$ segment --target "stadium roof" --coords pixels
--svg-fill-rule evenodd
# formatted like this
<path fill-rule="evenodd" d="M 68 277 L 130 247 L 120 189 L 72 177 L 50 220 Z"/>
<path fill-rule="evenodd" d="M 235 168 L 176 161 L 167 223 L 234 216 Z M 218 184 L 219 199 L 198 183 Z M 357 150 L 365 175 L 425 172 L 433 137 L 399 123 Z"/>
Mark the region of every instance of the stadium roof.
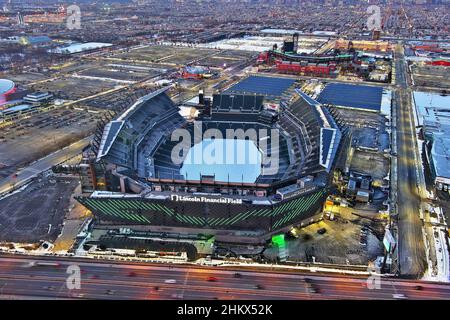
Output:
<path fill-rule="evenodd" d="M 325 167 L 327 173 L 330 170 L 337 152 L 341 138 L 341 133 L 336 123 L 331 115 L 328 110 L 317 101 L 313 99 L 299 89 L 296 89 L 296 91 L 300 96 L 311 108 L 315 109 L 316 113 L 318 116 L 318 121 L 321 127 L 320 132 L 320 153 L 319 162 L 321 166 Z"/>
<path fill-rule="evenodd" d="M 321 128 L 320 137 L 321 144 L 320 145 L 320 164 L 327 169 L 327 173 L 330 170 L 337 152 L 338 147 L 340 142 L 341 136 L 339 129 L 331 128 Z"/>
<path fill-rule="evenodd" d="M 229 94 L 214 94 L 213 97 L 213 106 L 212 104 L 213 109 L 232 110 L 250 111 L 254 111 L 259 112 L 262 108 L 264 100 L 264 96 L 252 95 L 245 95 L 235 94 L 237 95 Z"/>
<path fill-rule="evenodd" d="M 448 179 L 450 180 L 450 151 L 449 147 L 450 143 L 450 96 L 446 95 L 441 95 L 437 93 L 423 92 L 417 92 L 413 92 L 414 102 L 418 115 L 418 124 L 423 126 L 423 128 L 425 139 L 433 141 L 431 153 L 433 165 L 432 168 L 434 170 L 436 177 Z"/>
<path fill-rule="evenodd" d="M 14 89 L 15 85 L 13 81 L 5 79 L 0 79 L 0 94 L 5 94 Z"/>
<path fill-rule="evenodd" d="M 105 126 L 99 148 L 98 153 L 97 160 L 107 155 L 115 141 L 118 135 L 124 126 L 127 121 L 132 118 L 135 113 L 142 108 L 146 107 L 146 103 L 156 97 L 165 92 L 169 87 L 165 87 L 155 91 L 139 99 L 130 107 L 122 114 L 116 120 L 112 121 Z M 133 128 L 133 124 L 130 122 L 128 125 L 131 130 L 139 130 L 142 128 Z M 162 111 L 156 106 L 154 108 L 155 112 L 152 116 L 157 114 Z M 163 108 L 166 106 L 160 106 Z"/>
<path fill-rule="evenodd" d="M 124 123 L 123 121 L 112 121 L 106 125 L 105 128 L 104 134 L 103 134 L 98 155 L 99 158 L 105 156 L 109 151 L 118 133 L 122 127 Z"/>
<path fill-rule="evenodd" d="M 448 147 L 450 144 L 450 139 L 444 135 L 435 135 L 431 151 L 432 155 L 432 159 L 434 166 L 436 177 L 447 178 L 445 179 L 450 179 L 450 151 Z"/>
<path fill-rule="evenodd" d="M 383 91 L 383 87 L 377 87 L 358 85 L 335 83 L 331 83 L 326 85 L 326 86 L 318 97 L 318 101 L 323 104 L 331 104 L 339 107 L 343 107 L 380 112 L 381 108 Z"/>
<path fill-rule="evenodd" d="M 273 97 L 281 97 L 285 91 L 291 87 L 295 83 L 296 79 L 282 78 L 271 77 L 255 76 L 249 76 L 231 87 L 225 93 L 237 93 L 248 94 L 250 93 L 263 95 Z"/>
<path fill-rule="evenodd" d="M 298 89 L 296 91 L 309 105 L 314 106 L 320 105 L 321 104 L 317 101 L 313 99 L 302 91 Z"/>

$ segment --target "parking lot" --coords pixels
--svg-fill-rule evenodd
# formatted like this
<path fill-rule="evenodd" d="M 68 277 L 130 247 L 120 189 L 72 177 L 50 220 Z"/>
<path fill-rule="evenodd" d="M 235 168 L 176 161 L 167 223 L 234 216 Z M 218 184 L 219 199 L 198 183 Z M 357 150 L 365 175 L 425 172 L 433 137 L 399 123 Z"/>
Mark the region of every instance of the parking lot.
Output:
<path fill-rule="evenodd" d="M 96 126 L 97 120 L 101 117 L 101 113 L 94 114 L 85 111 L 62 108 L 41 113 L 28 118 L 21 119 L 10 125 L 3 128 L 0 137 L 0 178 L 5 177 L 15 172 L 18 168 L 27 164 L 63 147 L 81 139 L 92 133 Z"/>
<path fill-rule="evenodd" d="M 81 76 L 92 77 L 102 79 L 112 79 L 118 81 L 125 81 L 134 82 L 139 81 L 159 75 L 160 73 L 154 70 L 132 70 L 123 66 L 115 65 L 117 66 L 102 66 L 84 70 L 77 74 Z"/>
<path fill-rule="evenodd" d="M 82 102 L 79 106 L 87 106 L 91 108 L 110 110 L 117 111 L 122 110 L 132 105 L 136 100 L 152 91 L 151 88 L 139 87 L 141 88 L 133 88 L 129 87 L 116 91 L 97 97 L 90 99 L 87 101 Z"/>
<path fill-rule="evenodd" d="M 76 100 L 100 93 L 114 88 L 117 84 L 112 81 L 101 81 L 93 79 L 79 78 L 69 76 L 62 77 L 46 82 L 36 84 L 32 87 L 34 91 L 48 91 L 52 92 L 55 98 L 67 100 Z"/>
<path fill-rule="evenodd" d="M 234 67 L 250 59 L 250 60 L 254 61 L 256 58 L 256 54 L 254 53 L 242 51 L 236 51 L 229 50 L 223 51 L 218 52 L 213 55 L 200 60 L 199 60 L 197 64 L 208 67 L 215 68 Z"/>
<path fill-rule="evenodd" d="M 124 61 L 128 61 L 144 63 L 158 63 L 170 65 L 183 65 L 191 62 L 196 59 L 206 56 L 215 52 L 214 50 L 171 46 L 162 46 L 153 45 L 122 53 L 114 56 L 114 58 L 118 58 Z"/>
<path fill-rule="evenodd" d="M 41 240 L 54 241 L 61 232 L 64 216 L 68 209 L 70 197 L 79 182 L 78 178 L 62 178 L 49 176 L 45 178 L 38 179 L 33 182 L 24 190 L 1 200 L 0 201 L 0 237 L 3 241 L 35 243 Z"/>
<path fill-rule="evenodd" d="M 28 73 L 24 73 L 14 74 L 14 73 L 6 75 L 0 75 L 0 77 L 9 79 L 13 81 L 17 84 L 26 85 L 30 83 L 38 81 L 42 81 L 46 79 L 48 79 L 48 75 L 43 74 L 45 73 L 30 72 L 26 72 Z"/>

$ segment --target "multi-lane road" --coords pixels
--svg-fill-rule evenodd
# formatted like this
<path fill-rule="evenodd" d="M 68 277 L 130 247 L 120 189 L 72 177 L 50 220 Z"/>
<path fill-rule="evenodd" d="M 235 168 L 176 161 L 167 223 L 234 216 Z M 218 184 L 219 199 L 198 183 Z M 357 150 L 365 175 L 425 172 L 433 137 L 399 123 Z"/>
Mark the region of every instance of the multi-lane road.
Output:
<path fill-rule="evenodd" d="M 256 299 L 388 299 L 398 298 L 419 299 L 450 299 L 450 285 L 417 281 L 382 278 L 377 286 L 377 278 L 370 282 L 373 286 L 367 286 L 367 277 L 353 277 L 338 275 L 326 275 L 315 273 L 281 272 L 265 272 L 254 269 L 229 269 L 216 267 L 212 268 L 196 266 L 142 264 L 125 262 L 93 261 L 88 259 L 62 258 L 45 258 L 18 256 L 0 256 L 0 299 L 44 298 L 67 299 L 211 299 L 229 300 Z M 81 271 L 80 289 L 69 289 L 67 285 L 68 274 L 66 269 L 71 265 L 78 265 Z M 69 283 L 74 283 L 73 278 L 69 278 Z"/>
<path fill-rule="evenodd" d="M 410 92 L 408 90 L 408 80 L 404 57 L 401 46 L 397 46 L 395 54 L 396 81 L 398 85 L 394 92 L 394 101 L 393 108 L 396 108 L 397 118 L 396 127 L 398 155 L 397 179 L 398 183 L 397 198 L 398 222 L 399 235 L 398 244 L 400 273 L 403 275 L 418 278 L 422 276 L 426 267 L 426 259 L 421 222 L 419 212 L 421 201 L 419 191 L 419 178 L 416 164 L 417 160 L 417 147 L 413 117 Z"/>

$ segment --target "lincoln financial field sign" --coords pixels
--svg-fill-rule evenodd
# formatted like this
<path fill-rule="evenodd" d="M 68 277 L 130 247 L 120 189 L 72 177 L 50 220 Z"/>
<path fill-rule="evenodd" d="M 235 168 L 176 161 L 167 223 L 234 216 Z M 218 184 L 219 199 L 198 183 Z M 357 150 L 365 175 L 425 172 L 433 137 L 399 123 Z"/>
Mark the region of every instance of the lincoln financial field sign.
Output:
<path fill-rule="evenodd" d="M 202 196 L 182 196 L 174 194 L 171 195 L 171 199 L 172 201 L 183 202 L 191 202 L 206 203 L 210 203 L 231 204 L 242 204 L 242 199 L 236 199 L 223 197 L 219 198 L 210 198 Z"/>

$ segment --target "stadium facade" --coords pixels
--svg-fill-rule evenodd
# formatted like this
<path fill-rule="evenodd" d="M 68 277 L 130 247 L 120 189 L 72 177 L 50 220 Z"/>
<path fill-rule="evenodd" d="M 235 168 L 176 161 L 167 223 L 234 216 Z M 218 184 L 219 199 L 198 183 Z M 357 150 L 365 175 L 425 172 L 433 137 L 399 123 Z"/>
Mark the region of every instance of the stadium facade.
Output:
<path fill-rule="evenodd" d="M 179 114 L 179 109 L 166 94 L 166 87 L 141 98 L 119 116 L 106 124 L 93 140 L 91 151 L 86 153 L 82 167 L 82 185 L 85 193 L 76 199 L 93 212 L 99 225 L 116 228 L 125 226 L 138 230 L 191 234 L 209 234 L 224 242 L 262 243 L 273 235 L 287 230 L 294 225 L 305 225 L 317 220 L 324 202 L 330 191 L 331 173 L 342 148 L 343 132 L 326 108 L 296 88 L 293 97 L 280 100 L 276 108 L 262 95 L 234 92 L 214 95 L 210 107 L 206 106 L 197 122 L 189 122 Z M 200 129 L 203 133 L 212 128 L 222 134 L 228 129 L 244 132 L 263 129 L 279 131 L 279 139 L 276 144 L 271 135 L 258 140 L 258 146 L 264 140 L 272 154 L 278 154 L 276 173 L 266 169 L 263 163 L 259 177 L 252 183 L 240 181 L 216 181 L 214 176 L 207 175 L 189 179 L 180 173 L 182 163 L 174 163 L 172 153 L 181 140 L 173 138 L 172 132 L 181 128 L 190 133 Z M 195 144 L 194 139 L 181 141 L 186 151 Z"/>

